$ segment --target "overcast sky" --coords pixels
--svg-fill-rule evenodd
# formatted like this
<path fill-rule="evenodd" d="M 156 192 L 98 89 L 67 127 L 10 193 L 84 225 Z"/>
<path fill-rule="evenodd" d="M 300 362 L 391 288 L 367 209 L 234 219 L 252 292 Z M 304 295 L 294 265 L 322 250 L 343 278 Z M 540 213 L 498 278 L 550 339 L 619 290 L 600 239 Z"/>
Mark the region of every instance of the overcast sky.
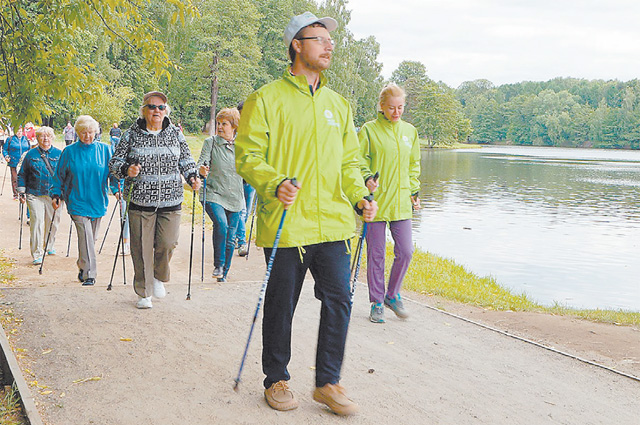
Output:
<path fill-rule="evenodd" d="M 525 81 L 545 81 L 557 77 L 568 77 L 625 81 L 640 77 L 640 0 L 394 0 L 349 0 L 348 7 L 352 12 L 349 28 L 358 39 L 373 35 L 380 44 L 379 61 L 384 64 L 383 75 L 388 78 L 402 60 L 420 61 L 424 64 L 431 79 L 444 82 L 455 89 L 464 81 L 486 78 L 497 85 Z"/>

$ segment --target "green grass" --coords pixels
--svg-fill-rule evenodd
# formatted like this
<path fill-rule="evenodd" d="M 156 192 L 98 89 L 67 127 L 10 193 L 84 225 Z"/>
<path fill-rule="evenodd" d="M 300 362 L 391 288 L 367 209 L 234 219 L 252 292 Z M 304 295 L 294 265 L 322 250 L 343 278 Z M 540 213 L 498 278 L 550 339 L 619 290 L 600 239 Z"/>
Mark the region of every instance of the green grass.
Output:
<path fill-rule="evenodd" d="M 469 271 L 452 260 L 438 257 L 430 253 L 416 249 L 409 269 L 404 281 L 404 288 L 425 295 L 436 295 L 448 300 L 464 303 L 492 310 L 539 312 L 574 317 L 591 321 L 621 325 L 640 326 L 640 312 L 634 312 L 622 310 L 582 309 L 571 308 L 558 303 L 552 306 L 545 306 L 534 301 L 525 294 L 516 294 L 501 286 L 491 277 L 481 277 Z M 391 264 L 393 260 L 393 246 L 388 243 L 387 252 L 387 264 Z"/>
<path fill-rule="evenodd" d="M 22 413 L 20 402 L 20 396 L 15 385 L 11 386 L 6 386 L 2 389 L 0 389 L 0 424 L 5 425 L 25 425 L 27 423 Z"/>

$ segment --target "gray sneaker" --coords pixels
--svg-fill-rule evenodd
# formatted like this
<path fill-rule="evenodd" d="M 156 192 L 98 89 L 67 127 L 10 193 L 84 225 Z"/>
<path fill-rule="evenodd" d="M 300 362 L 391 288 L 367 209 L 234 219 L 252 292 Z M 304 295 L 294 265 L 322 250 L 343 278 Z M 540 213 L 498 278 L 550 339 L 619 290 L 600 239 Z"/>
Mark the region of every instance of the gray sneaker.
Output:
<path fill-rule="evenodd" d="M 372 303 L 371 307 L 370 320 L 371 322 L 376 323 L 383 323 L 385 322 L 384 315 L 384 308 L 382 304 L 383 303 Z"/>
<path fill-rule="evenodd" d="M 396 316 L 402 319 L 405 319 L 409 317 L 409 315 L 404 307 L 401 297 L 398 293 L 394 298 L 390 298 L 387 296 L 385 296 L 384 304 L 394 312 Z"/>
<path fill-rule="evenodd" d="M 222 278 L 224 274 L 223 272 L 223 268 L 221 267 L 215 267 L 213 271 L 212 277 L 215 278 Z"/>
<path fill-rule="evenodd" d="M 242 257 L 246 256 L 248 252 L 248 245 L 246 244 L 242 244 L 238 249 L 238 255 Z"/>

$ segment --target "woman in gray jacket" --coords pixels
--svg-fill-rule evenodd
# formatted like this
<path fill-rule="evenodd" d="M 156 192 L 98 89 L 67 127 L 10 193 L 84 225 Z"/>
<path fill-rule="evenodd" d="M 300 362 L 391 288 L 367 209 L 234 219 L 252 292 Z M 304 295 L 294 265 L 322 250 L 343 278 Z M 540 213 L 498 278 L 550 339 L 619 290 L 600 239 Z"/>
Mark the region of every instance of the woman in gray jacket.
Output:
<path fill-rule="evenodd" d="M 212 276 L 220 282 L 224 282 L 229 270 L 235 246 L 235 237 L 244 203 L 244 194 L 242 178 L 237 174 L 235 166 L 235 150 L 234 141 L 240 117 L 239 111 L 235 108 L 224 108 L 216 115 L 216 135 L 205 139 L 198 163 L 201 175 L 206 178 L 206 197 L 204 205 L 205 210 L 213 222 L 214 271 Z"/>

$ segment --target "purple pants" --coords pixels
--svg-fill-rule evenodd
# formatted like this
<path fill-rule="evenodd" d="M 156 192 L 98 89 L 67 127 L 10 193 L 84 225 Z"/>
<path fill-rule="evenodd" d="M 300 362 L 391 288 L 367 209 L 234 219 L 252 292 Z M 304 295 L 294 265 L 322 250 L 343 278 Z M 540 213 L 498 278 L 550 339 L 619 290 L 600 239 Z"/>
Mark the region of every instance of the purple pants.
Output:
<path fill-rule="evenodd" d="M 385 262 L 386 240 L 385 234 L 387 222 L 372 222 L 367 224 L 366 240 L 367 244 L 367 277 L 369 290 L 370 302 L 383 303 L 385 294 Z M 388 287 L 386 293 L 389 298 L 393 298 L 399 293 L 403 279 L 408 269 L 414 248 L 412 242 L 411 219 L 389 222 L 389 227 L 395 244 L 394 251 L 394 261 L 391 269 Z"/>

